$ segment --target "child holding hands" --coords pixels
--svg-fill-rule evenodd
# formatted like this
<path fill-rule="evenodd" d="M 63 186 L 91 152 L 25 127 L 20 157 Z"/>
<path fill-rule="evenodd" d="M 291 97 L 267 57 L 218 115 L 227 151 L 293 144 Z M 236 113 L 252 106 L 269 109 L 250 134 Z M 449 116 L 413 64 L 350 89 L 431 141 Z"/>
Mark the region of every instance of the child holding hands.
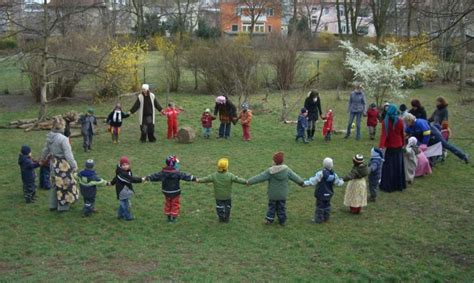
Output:
<path fill-rule="evenodd" d="M 317 172 L 314 177 L 312 177 L 304 182 L 304 186 L 315 186 L 315 191 L 314 195 L 316 199 L 316 208 L 314 217 L 313 222 L 320 224 L 328 221 L 330 217 L 331 205 L 331 199 L 334 194 L 333 185 L 342 186 L 345 182 L 337 176 L 333 169 L 333 160 L 327 156 L 323 161 L 323 169 Z"/>
<path fill-rule="evenodd" d="M 162 182 L 162 192 L 165 197 L 164 212 L 166 216 L 169 223 L 176 223 L 179 214 L 180 208 L 180 197 L 181 193 L 180 182 L 181 180 L 186 181 L 197 181 L 197 178 L 194 176 L 180 171 L 179 166 L 180 164 L 178 158 L 174 155 L 169 155 L 165 161 L 166 165 L 161 171 L 150 175 L 144 178 L 146 181 L 157 182 Z"/>
<path fill-rule="evenodd" d="M 213 183 L 216 202 L 216 212 L 219 219 L 219 222 L 228 223 L 230 219 L 231 208 L 232 204 L 231 200 L 232 190 L 232 183 L 246 184 L 248 182 L 246 180 L 228 172 L 229 162 L 227 158 L 220 158 L 217 165 L 218 169 L 217 172 L 203 178 L 199 178 L 198 181 L 200 183 Z"/>

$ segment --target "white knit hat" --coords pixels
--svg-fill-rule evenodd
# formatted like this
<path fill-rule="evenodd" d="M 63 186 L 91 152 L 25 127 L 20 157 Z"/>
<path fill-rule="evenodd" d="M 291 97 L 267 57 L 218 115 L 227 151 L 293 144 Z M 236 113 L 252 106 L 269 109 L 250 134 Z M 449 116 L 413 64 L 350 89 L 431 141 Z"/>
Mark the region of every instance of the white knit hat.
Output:
<path fill-rule="evenodd" d="M 330 157 L 327 157 L 323 160 L 323 164 L 324 168 L 331 170 L 333 167 L 333 159 L 329 158 Z"/>
<path fill-rule="evenodd" d="M 142 84 L 142 90 L 148 91 L 150 87 L 149 88 L 149 84 Z"/>

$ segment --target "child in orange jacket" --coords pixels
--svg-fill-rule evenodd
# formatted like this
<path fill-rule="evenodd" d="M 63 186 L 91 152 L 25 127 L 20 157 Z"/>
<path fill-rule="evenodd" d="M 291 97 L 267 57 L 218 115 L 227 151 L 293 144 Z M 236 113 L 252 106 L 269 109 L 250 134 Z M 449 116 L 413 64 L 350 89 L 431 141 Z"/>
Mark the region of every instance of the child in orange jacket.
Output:
<path fill-rule="evenodd" d="M 238 118 L 239 120 L 240 118 L 242 126 L 243 132 L 243 140 L 246 141 L 250 141 L 251 138 L 250 133 L 250 125 L 252 118 L 252 113 L 249 109 L 249 105 L 246 103 L 245 102 L 242 106 L 242 110 Z"/>
<path fill-rule="evenodd" d="M 167 118 L 167 126 L 168 124 L 167 137 L 169 139 L 175 138 L 177 137 L 178 127 L 178 115 L 184 110 L 180 108 L 177 108 L 173 103 L 169 103 L 167 108 L 163 111 L 163 116 L 164 114 Z"/>

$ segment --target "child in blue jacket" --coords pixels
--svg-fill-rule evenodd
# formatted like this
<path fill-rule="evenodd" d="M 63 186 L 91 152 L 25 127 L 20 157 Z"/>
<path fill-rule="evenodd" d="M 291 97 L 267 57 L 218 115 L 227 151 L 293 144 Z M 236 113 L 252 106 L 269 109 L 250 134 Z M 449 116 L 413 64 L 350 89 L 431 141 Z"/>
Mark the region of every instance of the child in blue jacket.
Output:
<path fill-rule="evenodd" d="M 110 185 L 110 183 L 103 179 L 97 176 L 96 170 L 93 170 L 95 165 L 94 160 L 90 159 L 86 161 L 84 170 L 78 173 L 77 178 L 78 182 L 80 186 L 80 191 L 84 199 L 84 205 L 83 212 L 85 217 L 89 216 L 94 212 L 96 212 L 95 205 L 96 194 L 97 190 L 97 186 L 101 186 Z"/>
<path fill-rule="evenodd" d="M 320 224 L 328 221 L 330 217 L 331 205 L 331 199 L 334 194 L 333 188 L 334 184 L 338 186 L 342 186 L 345 182 L 337 176 L 333 169 L 333 160 L 328 157 L 323 160 L 323 169 L 317 172 L 314 177 L 312 177 L 304 182 L 304 186 L 315 186 L 315 191 L 314 195 L 316 199 L 316 205 L 315 216 L 313 222 Z"/>
<path fill-rule="evenodd" d="M 382 166 L 384 161 L 383 156 L 383 152 L 378 148 L 372 148 L 371 151 L 371 157 L 368 165 L 369 169 L 369 178 L 368 176 L 369 184 L 369 191 L 370 195 L 368 200 L 372 202 L 376 202 L 377 193 L 377 189 L 379 185 L 382 173 Z"/>
<path fill-rule="evenodd" d="M 162 191 L 165 197 L 164 212 L 166 216 L 169 223 L 176 223 L 179 214 L 180 208 L 180 197 L 181 191 L 180 184 L 180 180 L 189 181 L 197 181 L 196 177 L 190 174 L 184 173 L 179 170 L 179 161 L 175 155 L 169 155 L 165 161 L 166 165 L 161 171 L 153 174 L 146 177 L 145 180 L 153 182 L 162 182 Z"/>
<path fill-rule="evenodd" d="M 21 152 L 19 156 L 18 163 L 20 167 L 22 180 L 23 184 L 23 191 L 26 204 L 27 203 L 31 203 L 35 201 L 36 186 L 35 182 L 36 178 L 35 169 L 41 165 L 32 159 L 31 147 L 24 145 L 21 148 Z"/>
<path fill-rule="evenodd" d="M 306 130 L 308 127 L 307 109 L 306 108 L 302 108 L 298 117 L 297 126 L 297 133 L 295 141 L 298 142 L 300 138 L 302 139 L 304 143 L 308 143 L 307 137 L 305 135 Z"/>

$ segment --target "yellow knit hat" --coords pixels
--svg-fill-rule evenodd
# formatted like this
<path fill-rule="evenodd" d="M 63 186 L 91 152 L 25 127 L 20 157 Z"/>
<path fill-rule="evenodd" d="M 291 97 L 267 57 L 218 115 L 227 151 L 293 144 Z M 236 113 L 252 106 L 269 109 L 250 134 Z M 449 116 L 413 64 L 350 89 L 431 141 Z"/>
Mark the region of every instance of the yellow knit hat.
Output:
<path fill-rule="evenodd" d="M 224 172 L 228 170 L 229 162 L 227 158 L 223 158 L 219 159 L 217 166 L 218 166 L 218 171 L 220 172 Z"/>

